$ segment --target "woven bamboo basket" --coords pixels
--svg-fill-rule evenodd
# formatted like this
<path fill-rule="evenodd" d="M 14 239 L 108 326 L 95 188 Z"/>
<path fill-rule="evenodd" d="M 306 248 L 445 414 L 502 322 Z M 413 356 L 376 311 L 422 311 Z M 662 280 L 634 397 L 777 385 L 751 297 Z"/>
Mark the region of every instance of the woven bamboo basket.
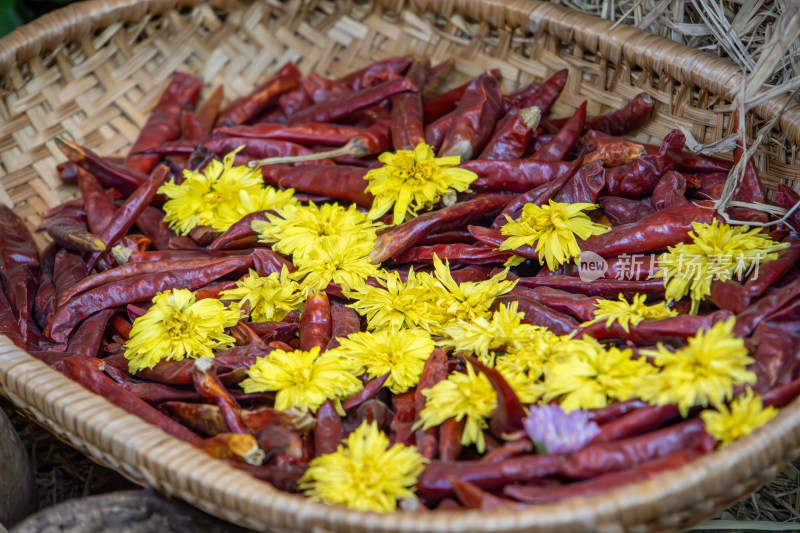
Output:
<path fill-rule="evenodd" d="M 553 112 L 563 116 L 588 99 L 590 114 L 607 112 L 646 90 L 657 102 L 653 120 L 637 133 L 642 140 L 657 141 L 677 126 L 689 127 L 700 143 L 714 141 L 729 132 L 733 95 L 742 82 L 738 69 L 731 63 L 629 27 L 610 29 L 612 23 L 550 4 L 524 0 L 383 0 L 373 3 L 321 0 L 220 1 L 210 4 L 194 0 L 95 0 L 60 9 L 0 40 L 0 198 L 35 227 L 44 211 L 78 193 L 60 182 L 54 166 L 62 160 L 53 139 L 64 134 L 103 155 L 125 154 L 174 71 L 180 69 L 202 76 L 210 87 L 224 82 L 229 99 L 243 94 L 289 59 L 303 68 L 335 77 L 374 60 L 411 51 L 423 52 L 436 61 L 455 57 L 454 84 L 489 68 L 500 68 L 506 91 L 569 67 L 569 83 Z M 257 530 L 282 531 L 402 532 L 419 531 L 498 532 L 671 531 L 683 529 L 707 518 L 766 483 L 800 453 L 800 403 L 795 402 L 763 428 L 724 449 L 655 479 L 606 493 L 517 511 L 369 514 L 319 504 L 296 495 L 282 493 L 172 437 L 107 402 L 0 338 L 0 391 L 34 419 L 100 463 L 110 466 L 134 481 L 178 497 L 216 516 Z M 750 132 L 780 112 L 778 141 L 760 149 L 756 160 L 767 189 L 797 180 L 796 147 L 800 134 L 800 109 L 777 99 L 760 105 L 747 121 Z"/>

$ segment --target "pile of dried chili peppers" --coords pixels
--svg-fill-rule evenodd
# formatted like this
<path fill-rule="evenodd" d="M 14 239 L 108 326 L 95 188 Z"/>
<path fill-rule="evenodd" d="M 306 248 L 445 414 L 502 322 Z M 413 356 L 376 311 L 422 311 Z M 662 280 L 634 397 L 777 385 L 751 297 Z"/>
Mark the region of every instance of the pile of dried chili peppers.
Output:
<path fill-rule="evenodd" d="M 758 428 L 799 394 L 800 217 L 775 224 L 756 204 L 795 205 L 798 193 L 781 185 L 775 202 L 766 201 L 753 164 L 746 165 L 726 218 L 715 210 L 733 162 L 687 152 L 680 131 L 671 132 L 658 147 L 622 138 L 648 120 L 654 101 L 644 93 L 608 115 L 587 116 L 585 103 L 570 118 L 548 119 L 549 110 L 567 84 L 567 70 L 511 94 L 501 94 L 498 71 L 482 74 L 465 84 L 437 94 L 453 62 L 432 66 L 425 58 L 405 56 L 380 61 L 337 80 L 301 72 L 290 62 L 251 94 L 225 105 L 221 86 L 198 104 L 203 80 L 177 72 L 125 159 L 102 156 L 72 142 L 58 142 L 68 161 L 59 166 L 61 179 L 80 187 L 81 196 L 48 211 L 41 226 L 53 241 L 40 254 L 25 224 L 8 207 L 0 209 L 1 332 L 54 368 L 131 413 L 283 490 L 302 492 L 317 500 L 372 511 L 515 507 L 596 493 L 677 468 Z"/>

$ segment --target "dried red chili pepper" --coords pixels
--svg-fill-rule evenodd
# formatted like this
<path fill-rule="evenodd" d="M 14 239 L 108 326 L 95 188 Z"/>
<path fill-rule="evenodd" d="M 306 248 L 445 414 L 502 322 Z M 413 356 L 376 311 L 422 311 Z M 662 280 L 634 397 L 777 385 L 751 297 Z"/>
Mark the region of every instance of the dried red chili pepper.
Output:
<path fill-rule="evenodd" d="M 107 158 L 102 157 L 93 152 L 74 143 L 56 137 L 56 145 L 69 159 L 95 176 L 104 186 L 113 188 L 125 195 L 130 195 L 143 183 L 148 180 L 148 175 L 133 169 L 128 168 Z"/>
<path fill-rule="evenodd" d="M 392 407 L 395 413 L 390 424 L 391 431 L 390 440 L 393 445 L 399 443 L 407 445 L 415 444 L 414 433 L 411 431 L 413 424 L 415 413 L 415 394 L 412 390 L 408 392 L 392 395 Z"/>
<path fill-rule="evenodd" d="M 224 232 L 217 237 L 212 243 L 208 245 L 208 250 L 218 251 L 232 249 L 235 245 L 238 249 L 247 243 L 253 243 L 257 242 L 257 234 L 253 231 L 251 226 L 253 221 L 267 221 L 266 211 L 258 211 L 247 215 L 232 225 Z M 278 167 L 269 167 L 273 169 Z"/>
<path fill-rule="evenodd" d="M 480 264 L 503 263 L 514 255 L 509 252 L 496 250 L 492 247 L 480 244 L 476 245 L 468 244 L 441 244 L 437 245 L 412 247 L 391 258 L 392 263 L 398 264 L 407 263 L 432 263 L 434 255 L 443 260 L 447 259 L 454 264 Z"/>
<path fill-rule="evenodd" d="M 497 394 L 497 406 L 492 413 L 489 423 L 490 430 L 495 435 L 510 434 L 523 429 L 523 420 L 527 415 L 525 410 L 515 392 L 502 375 L 497 370 L 486 365 L 473 356 L 464 358 L 486 376 Z"/>
<path fill-rule="evenodd" d="M 274 322 L 263 322 L 247 323 L 247 326 L 265 342 L 275 341 L 276 340 L 286 342 L 294 338 L 298 328 L 298 321 L 291 322 L 284 319 L 284 321 Z"/>
<path fill-rule="evenodd" d="M 176 288 L 197 289 L 237 269 L 248 267 L 248 259 L 243 257 L 231 257 L 224 260 L 212 262 L 203 267 L 177 269 L 167 272 L 149 273 L 109 283 L 82 293 L 73 298 L 57 309 L 52 321 L 45 330 L 45 336 L 55 342 L 66 342 L 68 336 L 76 324 L 98 311 L 130 303 L 150 300 L 159 292 Z"/>
<path fill-rule="evenodd" d="M 606 186 L 607 172 L 603 170 L 598 163 L 594 162 L 584 166 L 570 177 L 552 199 L 557 202 L 568 203 L 595 203 L 601 190 Z"/>
<path fill-rule="evenodd" d="M 56 301 L 76 283 L 85 278 L 87 274 L 85 264 L 80 255 L 62 249 L 56 254 L 53 281 L 56 291 Z"/>
<path fill-rule="evenodd" d="M 589 419 L 602 426 L 616 420 L 634 410 L 647 406 L 648 404 L 640 400 L 629 400 L 621 402 L 616 402 L 601 408 L 586 410 L 589 415 Z"/>
<path fill-rule="evenodd" d="M 477 243 L 475 239 L 466 228 L 434 233 L 428 235 L 421 239 L 417 244 L 420 246 L 424 246 L 440 244 L 454 244 L 456 243 L 471 244 Z"/>
<path fill-rule="evenodd" d="M 503 104 L 498 81 L 493 76 L 484 74 L 476 78 L 468 87 L 455 109 L 452 123 L 442 142 L 440 153 L 443 157 L 450 156 L 460 156 L 462 161 L 468 161 L 485 146 L 502 111 Z"/>
<path fill-rule="evenodd" d="M 159 250 L 168 250 L 170 239 L 178 237 L 173 230 L 169 228 L 168 224 L 164 222 L 164 212 L 159 209 L 152 206 L 147 206 L 140 212 L 136 218 L 135 224 L 151 241 L 154 247 Z"/>
<path fill-rule="evenodd" d="M 569 72 L 568 69 L 562 69 L 546 80 L 537 88 L 531 91 L 521 91 L 511 96 L 519 107 L 528 107 L 535 106 L 540 109 L 541 116 L 545 116 L 549 113 L 550 109 L 562 92 L 566 84 Z"/>
<path fill-rule="evenodd" d="M 215 89 L 197 108 L 194 114 L 197 123 L 200 127 L 203 134 L 202 138 L 206 137 L 210 135 L 219 116 L 224 95 L 224 86 L 218 85 Z"/>
<path fill-rule="evenodd" d="M 546 327 L 558 335 L 568 335 L 577 329 L 579 325 L 577 321 L 571 317 L 563 313 L 550 308 L 532 299 L 517 295 L 503 295 L 496 300 L 496 304 L 509 304 L 516 301 L 518 307 L 518 311 L 524 313 L 523 323 Z"/>
<path fill-rule="evenodd" d="M 36 328 L 32 314 L 35 296 L 38 288 L 40 272 L 38 251 L 34 240 L 24 221 L 3 203 L 0 207 L 0 273 L 7 283 L 7 289 L 6 296 L 16 318 L 22 338 L 27 342 L 33 341 L 36 335 Z"/>
<path fill-rule="evenodd" d="M 469 86 L 474 80 L 464 84 L 444 93 L 428 98 L 423 99 L 423 114 L 425 123 L 429 124 L 446 115 L 455 109 Z M 500 76 L 500 69 L 493 69 L 488 73 L 499 80 Z"/>
<path fill-rule="evenodd" d="M 456 461 L 461 452 L 462 447 L 461 442 L 462 435 L 466 422 L 465 418 L 458 421 L 454 418 L 449 418 L 442 423 L 438 428 L 438 445 L 439 443 L 438 454 L 441 461 Z"/>
<path fill-rule="evenodd" d="M 27 345 L 16 319 L 13 311 L 4 293 L 0 290 L 0 335 L 4 335 L 17 346 L 23 350 L 27 349 Z"/>
<path fill-rule="evenodd" d="M 116 210 L 113 200 L 106 192 L 95 177 L 94 175 L 80 167 L 76 166 L 77 180 L 86 211 L 87 223 L 90 231 L 97 235 L 101 233 Z"/>
<path fill-rule="evenodd" d="M 323 292 L 318 292 L 309 295 L 305 303 L 299 324 L 300 350 L 307 351 L 315 347 L 325 348 L 331 339 L 331 315 L 330 304 L 327 295 Z"/>
<path fill-rule="evenodd" d="M 240 413 L 240 407 L 229 395 L 219 380 L 213 361 L 202 358 L 195 361 L 191 373 L 195 389 L 206 401 L 211 401 L 218 407 L 227 427 L 228 431 L 233 433 L 250 434 L 250 430 L 245 424 Z"/>
<path fill-rule="evenodd" d="M 734 328 L 734 333 L 738 336 L 746 337 L 750 335 L 759 323 L 767 319 L 774 313 L 778 312 L 783 309 L 792 304 L 800 293 L 800 276 L 792 281 L 770 292 L 749 306 L 743 311 L 737 315 L 737 319 Z"/>
<path fill-rule="evenodd" d="M 140 155 L 143 150 L 178 138 L 181 134 L 180 115 L 182 111 L 191 111 L 194 107 L 203 84 L 203 80 L 182 72 L 177 72 L 173 77 L 155 108 L 151 112 L 125 160 L 125 166 L 133 170 L 148 174 L 159 161 L 160 157 L 151 155 Z"/>
<path fill-rule="evenodd" d="M 335 81 L 334 84 L 345 87 L 353 91 L 359 91 L 365 88 L 374 86 L 395 78 L 403 73 L 415 58 L 411 55 L 403 55 L 375 62 L 361 69 L 351 73 Z"/>
<path fill-rule="evenodd" d="M 760 179 L 752 159 L 748 159 L 745 166 L 744 170 L 739 178 L 733 199 L 738 201 L 763 203 L 765 198 Z M 736 146 L 734 150 L 734 165 L 738 164 L 744 154 L 744 151 L 741 139 L 737 139 Z M 739 112 L 737 108 L 734 114 L 733 121 L 734 128 L 733 129 L 734 133 L 738 133 L 739 123 Z"/>
<path fill-rule="evenodd" d="M 790 210 L 800 202 L 800 194 L 784 184 L 779 184 L 777 188 L 775 200 L 778 205 L 780 205 L 788 210 Z M 796 211 L 791 215 L 790 215 L 786 222 L 796 233 L 800 234 L 800 212 Z"/>
<path fill-rule="evenodd" d="M 314 442 L 315 454 L 318 456 L 335 452 L 344 436 L 344 431 L 341 419 L 334 406 L 332 401 L 329 399 L 319 407 L 316 413 L 316 425 L 314 431 Z"/>
<path fill-rule="evenodd" d="M 500 230 L 469 225 L 468 229 L 473 236 L 480 242 L 493 248 L 497 248 L 506 241 L 507 236 L 503 235 Z M 535 246 L 526 245 L 522 245 L 509 252 L 513 254 L 530 259 L 538 259 L 538 253 Z"/>
<path fill-rule="evenodd" d="M 567 120 L 554 137 L 541 147 L 535 151 L 531 158 L 537 160 L 561 161 L 575 144 L 579 136 L 583 129 L 586 117 L 586 104 L 585 100 L 572 116 Z"/>
<path fill-rule="evenodd" d="M 559 312 L 568 314 L 576 318 L 582 322 L 590 320 L 594 318 L 594 310 L 597 304 L 598 298 L 581 294 L 577 294 L 544 286 L 532 288 L 521 286 L 515 286 L 507 295 L 521 296 Z"/>
<path fill-rule="evenodd" d="M 66 351 L 91 357 L 96 356 L 100 348 L 105 329 L 110 317 L 114 314 L 114 310 L 108 309 L 99 312 L 85 320 L 77 329 L 67 345 Z"/>
<path fill-rule="evenodd" d="M 592 281 L 584 281 L 578 278 L 568 276 L 553 275 L 549 276 L 523 277 L 518 279 L 518 285 L 524 287 L 547 287 L 594 296 L 600 296 L 604 298 L 615 298 L 621 293 L 627 298 L 631 298 L 637 293 L 649 295 L 655 295 L 663 297 L 665 291 L 662 279 L 652 279 L 640 281 L 635 280 L 599 279 Z"/>
<path fill-rule="evenodd" d="M 652 193 L 656 186 L 660 177 L 667 172 L 675 169 L 680 154 L 685 143 L 685 136 L 679 130 L 675 130 L 665 137 L 658 155 L 647 155 L 636 158 L 628 164 L 607 169 L 605 173 L 606 193 L 610 195 L 637 198 Z"/>
<path fill-rule="evenodd" d="M 339 338 L 345 338 L 349 335 L 361 331 L 361 324 L 359 315 L 354 309 L 337 305 L 331 306 L 331 317 L 332 329 L 331 338 L 324 350 L 329 350 L 339 346 Z"/>
<path fill-rule="evenodd" d="M 652 206 L 649 198 L 638 200 L 614 196 L 606 196 L 598 198 L 597 202 L 613 226 L 616 226 L 638 222 L 644 217 L 651 214 L 656 211 Z"/>
<path fill-rule="evenodd" d="M 528 145 L 533 137 L 535 129 L 539 121 L 539 108 L 531 107 L 522 109 L 511 109 L 496 125 L 493 133 L 478 159 L 499 160 L 513 160 L 523 156 Z"/>
<path fill-rule="evenodd" d="M 764 393 L 761 398 L 764 407 L 771 406 L 778 408 L 787 405 L 800 395 L 800 379 L 796 379 L 790 383 L 772 389 Z"/>
<path fill-rule="evenodd" d="M 443 349 L 435 348 L 427 360 L 413 396 L 414 405 L 413 406 L 415 424 L 419 419 L 420 413 L 424 410 L 427 399 L 422 393 L 424 389 L 429 389 L 441 381 L 446 379 L 449 373 L 447 365 L 447 355 Z M 435 428 L 421 429 L 414 430 L 414 440 L 420 454 L 428 458 L 433 458 L 438 451 L 438 447 Z"/>
<path fill-rule="evenodd" d="M 681 413 L 676 405 L 666 405 L 660 406 L 648 405 L 634 410 L 615 420 L 601 426 L 601 433 L 592 441 L 596 443 L 616 441 L 655 430 L 679 418 Z"/>
<path fill-rule="evenodd" d="M 347 411 L 354 409 L 363 403 L 374 398 L 377 393 L 381 390 L 391 373 L 389 372 L 380 377 L 369 380 L 359 392 L 347 398 L 342 404 L 342 408 Z"/>
<path fill-rule="evenodd" d="M 51 318 L 55 310 L 56 291 L 52 279 L 44 273 L 42 273 L 39 285 L 35 296 L 32 313 L 37 325 L 43 328 Z M 0 315 L 3 313 L 0 310 Z"/>
<path fill-rule="evenodd" d="M 394 150 L 413 150 L 417 145 L 425 140 L 421 92 L 404 92 L 391 97 L 391 139 Z M 430 61 L 426 59 L 415 59 L 406 75 L 408 79 L 420 89 L 424 86 L 430 71 Z"/>
<path fill-rule="evenodd" d="M 307 123 L 294 126 L 288 126 L 280 124 L 272 124 L 260 123 L 250 126 L 239 125 L 233 126 L 221 126 L 214 131 L 215 135 L 236 137 L 241 139 L 248 138 L 281 140 L 291 142 L 308 147 L 323 145 L 340 146 L 345 144 L 354 137 L 364 132 L 364 128 L 348 125 L 325 123 Z"/>
<path fill-rule="evenodd" d="M 456 115 L 455 110 L 434 121 L 427 124 L 424 129 L 424 136 L 426 144 L 430 145 L 436 152 L 439 152 L 445 137 L 453 122 Z"/>
<path fill-rule="evenodd" d="M 650 155 L 658 155 L 660 152 L 660 146 L 654 146 L 651 151 L 641 144 L 636 143 L 620 137 L 610 137 L 590 129 L 582 139 L 584 146 L 588 152 L 586 156 L 586 162 L 595 161 L 600 163 L 605 167 L 615 167 L 627 164 L 646 153 Z"/>
<path fill-rule="evenodd" d="M 651 204 L 656 210 L 660 210 L 669 207 L 684 205 L 689 203 L 684 196 L 687 188 L 687 178 L 685 175 L 675 171 L 669 171 L 661 177 L 652 193 Z"/>
<path fill-rule="evenodd" d="M 610 135 L 622 135 L 637 129 L 647 122 L 655 103 L 651 96 L 642 92 L 622 108 L 603 115 L 586 117 L 584 130 L 595 130 Z M 549 129 L 554 130 L 561 128 L 567 119 L 550 120 L 548 124 Z"/>
<path fill-rule="evenodd" d="M 154 408 L 141 399 L 119 386 L 104 374 L 78 358 L 70 358 L 55 362 L 52 367 L 97 394 L 132 414 L 136 415 L 149 423 L 182 440 L 192 443 L 198 443 L 200 439 L 198 435 Z"/>
<path fill-rule="evenodd" d="M 504 207 L 511 197 L 503 194 L 485 194 L 474 199 L 456 204 L 436 211 L 425 213 L 390 229 L 378 236 L 373 250 L 370 254 L 370 260 L 374 263 L 380 263 L 394 256 L 411 247 L 424 236 L 435 232 L 451 230 L 492 216 L 498 211 Z"/>
<path fill-rule="evenodd" d="M 293 167 L 281 165 L 273 165 L 262 167 L 265 182 L 284 188 L 292 188 L 299 191 L 314 194 L 323 194 L 331 197 L 356 203 L 367 207 L 372 205 L 373 195 L 364 191 L 368 183 L 364 178 L 369 169 L 360 167 L 340 165 L 333 166 L 321 165 L 311 165 L 299 167 Z"/>
<path fill-rule="evenodd" d="M 220 112 L 217 120 L 218 124 L 241 124 L 253 118 L 273 106 L 277 105 L 279 97 L 283 94 L 296 88 L 300 85 L 301 73 L 293 62 L 288 62 L 271 78 L 259 86 L 250 94 L 232 102 Z"/>
<path fill-rule="evenodd" d="M 57 215 L 45 219 L 42 224 L 47 233 L 56 243 L 64 248 L 79 252 L 99 252 L 105 250 L 106 246 L 98 236 L 91 233 L 88 228 L 85 213 L 81 210 L 75 208 L 61 210 Z"/>

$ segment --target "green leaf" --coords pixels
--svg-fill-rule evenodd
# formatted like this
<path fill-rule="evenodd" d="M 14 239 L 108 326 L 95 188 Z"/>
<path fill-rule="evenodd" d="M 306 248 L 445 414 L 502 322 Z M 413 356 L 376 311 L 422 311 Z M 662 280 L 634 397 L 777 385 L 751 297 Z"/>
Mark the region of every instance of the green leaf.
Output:
<path fill-rule="evenodd" d="M 22 24 L 23 22 L 21 18 L 16 11 L 16 0 L 0 0 L 0 36 L 6 35 Z"/>

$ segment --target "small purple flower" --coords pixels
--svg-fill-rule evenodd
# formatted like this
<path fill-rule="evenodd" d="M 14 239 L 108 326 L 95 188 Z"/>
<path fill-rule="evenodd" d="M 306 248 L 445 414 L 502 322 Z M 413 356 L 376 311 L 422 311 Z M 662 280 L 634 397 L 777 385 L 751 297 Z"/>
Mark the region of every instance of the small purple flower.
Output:
<path fill-rule="evenodd" d="M 543 406 L 531 406 L 529 416 L 523 421 L 525 430 L 538 449 L 547 453 L 556 454 L 570 454 L 581 450 L 600 433 L 600 427 L 593 421 L 589 420 L 589 413 L 582 410 L 574 410 L 568 414 L 558 405 L 545 405 Z"/>

